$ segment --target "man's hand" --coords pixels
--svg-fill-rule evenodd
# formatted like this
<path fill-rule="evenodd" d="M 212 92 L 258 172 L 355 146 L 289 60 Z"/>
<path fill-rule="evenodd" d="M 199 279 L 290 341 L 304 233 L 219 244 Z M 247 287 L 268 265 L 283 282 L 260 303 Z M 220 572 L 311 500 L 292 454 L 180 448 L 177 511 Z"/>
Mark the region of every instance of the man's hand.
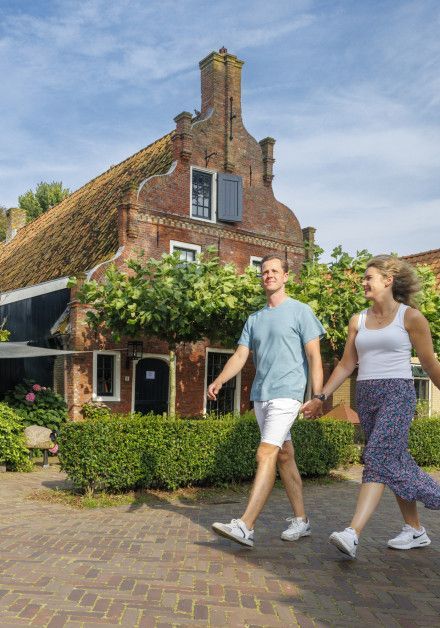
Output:
<path fill-rule="evenodd" d="M 323 415 L 323 404 L 320 400 L 315 398 L 315 399 L 310 400 L 305 403 L 301 406 L 300 411 L 304 414 L 305 418 L 317 418 Z"/>
<path fill-rule="evenodd" d="M 207 390 L 208 398 L 211 400 L 216 401 L 218 392 L 219 392 L 222 387 L 222 384 L 216 380 L 214 380 L 208 387 L 208 392 Z"/>

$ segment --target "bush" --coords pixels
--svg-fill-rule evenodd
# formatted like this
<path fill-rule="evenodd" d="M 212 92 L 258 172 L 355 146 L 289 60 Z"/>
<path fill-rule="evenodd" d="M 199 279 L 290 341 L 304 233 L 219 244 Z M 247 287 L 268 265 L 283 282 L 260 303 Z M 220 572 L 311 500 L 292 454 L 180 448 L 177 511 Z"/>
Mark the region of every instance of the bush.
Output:
<path fill-rule="evenodd" d="M 30 471 L 32 467 L 29 457 L 29 451 L 26 446 L 23 431 L 23 427 L 18 417 L 14 411 L 4 403 L 0 403 L 0 464 L 6 465 L 7 469 L 14 471 Z"/>
<path fill-rule="evenodd" d="M 118 491 L 132 489 L 137 487 L 175 489 L 182 486 L 223 484 L 251 479 L 255 472 L 255 453 L 260 441 L 259 431 L 254 415 L 250 413 L 239 418 L 173 421 L 150 415 L 117 415 L 105 416 L 79 423 L 68 423 L 63 426 L 59 436 L 61 467 L 65 470 L 76 487 L 82 489 Z M 295 423 L 292 433 L 297 453 L 298 466 L 302 475 L 322 475 L 340 464 L 348 462 L 353 438 L 353 429 L 351 424 L 340 421 L 327 420 L 309 421 L 300 420 Z"/>
<path fill-rule="evenodd" d="M 81 412 L 85 420 L 96 419 L 105 416 L 110 416 L 111 412 L 110 408 L 101 402 L 90 402 L 83 405 L 81 411 Z"/>
<path fill-rule="evenodd" d="M 417 463 L 422 466 L 440 466 L 440 419 L 436 418 L 419 418 L 412 422 L 410 427 L 409 438 L 409 451 Z"/>
<path fill-rule="evenodd" d="M 36 383 L 30 380 L 24 380 L 24 383 L 16 385 L 14 389 L 5 395 L 5 402 L 16 411 L 17 414 L 21 417 L 21 421 L 24 426 L 37 425 L 58 431 L 62 423 L 66 421 L 68 417 L 67 412 L 67 405 L 62 397 L 49 388 L 43 387 Z"/>

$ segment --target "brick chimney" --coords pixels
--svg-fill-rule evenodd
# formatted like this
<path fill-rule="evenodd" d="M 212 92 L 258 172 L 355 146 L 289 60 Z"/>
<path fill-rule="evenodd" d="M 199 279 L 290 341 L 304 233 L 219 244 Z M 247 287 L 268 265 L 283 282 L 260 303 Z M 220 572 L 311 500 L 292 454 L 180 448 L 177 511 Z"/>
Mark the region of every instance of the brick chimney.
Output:
<path fill-rule="evenodd" d="M 26 225 L 26 210 L 19 208 L 9 208 L 6 213 L 7 220 L 6 231 L 6 243 L 10 242 L 15 236 L 20 229 Z"/>
<path fill-rule="evenodd" d="M 310 261 L 313 259 L 315 243 L 315 236 L 316 228 L 310 226 L 302 229 L 303 239 L 305 247 L 305 257 L 304 261 Z"/>
<path fill-rule="evenodd" d="M 234 55 L 228 53 L 227 49 L 223 47 L 219 52 L 212 52 L 199 63 L 201 74 L 201 115 L 205 115 L 210 108 L 214 108 L 217 112 L 224 111 L 229 112 L 230 102 L 232 96 L 232 103 L 233 113 L 237 118 L 241 120 L 241 70 L 244 62 L 240 60 Z"/>
<path fill-rule="evenodd" d="M 263 160 L 263 180 L 265 185 L 271 185 L 274 176 L 273 173 L 273 165 L 275 161 L 273 157 L 273 149 L 275 142 L 275 138 L 267 137 L 259 142 L 262 150 Z"/>

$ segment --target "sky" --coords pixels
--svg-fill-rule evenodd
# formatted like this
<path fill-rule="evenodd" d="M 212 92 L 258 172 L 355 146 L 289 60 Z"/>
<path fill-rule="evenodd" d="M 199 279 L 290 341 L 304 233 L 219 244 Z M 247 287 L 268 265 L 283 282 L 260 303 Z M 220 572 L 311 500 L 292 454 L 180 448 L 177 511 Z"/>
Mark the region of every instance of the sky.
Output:
<path fill-rule="evenodd" d="M 43 181 L 60 181 L 72 191 L 174 128 L 173 118 L 182 111 L 200 108 L 199 60 L 223 46 L 243 60 L 243 120 L 249 132 L 258 140 L 269 135 L 275 138 L 274 194 L 294 211 L 302 227 L 315 226 L 317 241 L 327 256 L 338 244 L 351 254 L 364 248 L 373 253 L 395 252 L 403 255 L 439 248 L 440 216 L 440 5 L 439 0 L 272 0 L 224 0 L 217 2 L 194 0 L 0 0 L 0 206 L 17 206 L 18 196 Z"/>

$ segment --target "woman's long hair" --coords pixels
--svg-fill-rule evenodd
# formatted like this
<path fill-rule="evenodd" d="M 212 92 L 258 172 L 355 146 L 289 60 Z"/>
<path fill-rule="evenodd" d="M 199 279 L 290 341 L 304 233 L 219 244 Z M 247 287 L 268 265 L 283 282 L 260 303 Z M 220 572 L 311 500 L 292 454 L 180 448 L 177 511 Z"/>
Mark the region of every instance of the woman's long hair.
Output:
<path fill-rule="evenodd" d="M 415 297 L 421 291 L 421 285 L 414 267 L 407 262 L 394 255 L 384 255 L 377 255 L 368 261 L 367 268 L 372 267 L 376 268 L 384 278 L 389 277 L 393 277 L 392 291 L 394 299 L 398 302 L 417 308 L 417 301 Z"/>

